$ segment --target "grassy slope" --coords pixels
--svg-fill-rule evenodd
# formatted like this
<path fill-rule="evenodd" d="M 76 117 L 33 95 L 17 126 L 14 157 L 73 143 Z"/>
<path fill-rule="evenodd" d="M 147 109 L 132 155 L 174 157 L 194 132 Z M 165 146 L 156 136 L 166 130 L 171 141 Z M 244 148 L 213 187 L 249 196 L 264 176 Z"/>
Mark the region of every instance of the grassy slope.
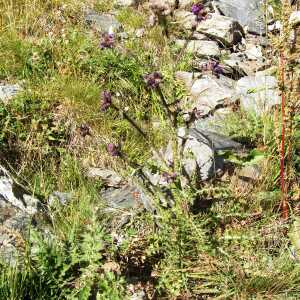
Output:
<path fill-rule="evenodd" d="M 110 228 L 113 217 L 102 213 L 103 205 L 97 193 L 102 184 L 95 184 L 84 177 L 84 168 L 89 165 L 114 167 L 122 170 L 122 163 L 107 156 L 105 149 L 106 142 L 122 140 L 130 159 L 140 163 L 150 156 L 149 150 L 131 128 L 112 113 L 105 116 L 98 111 L 100 93 L 104 88 L 120 94 L 120 106 L 129 107 L 129 111 L 147 130 L 153 120 L 161 120 L 162 126 L 155 131 L 149 128 L 154 144 L 163 145 L 168 128 L 154 94 L 150 96 L 144 88 L 142 75 L 159 69 L 165 77 L 164 93 L 173 99 L 184 96 L 185 90 L 173 78 L 174 69 L 188 70 L 191 58 L 185 57 L 175 66 L 175 51 L 162 36 L 158 27 L 148 30 L 142 39 L 133 38 L 132 30 L 144 25 L 147 17 L 143 13 L 128 9 L 118 11 L 118 18 L 129 32 L 129 39 L 112 50 L 102 51 L 98 48 L 99 36 L 85 27 L 83 20 L 83 8 L 93 5 L 99 12 L 111 9 L 104 1 L 53 1 L 28 0 L 8 1 L 1 0 L 0 5 L 1 13 L 0 54 L 0 80 L 23 83 L 24 92 L 6 106 L 0 105 L 0 122 L 2 129 L 0 136 L 1 161 L 18 171 L 20 178 L 36 193 L 46 197 L 54 190 L 73 192 L 74 198 L 68 207 L 55 207 L 51 212 L 54 239 L 46 242 L 36 234 L 31 235 L 39 246 L 31 252 L 29 247 L 24 272 L 9 268 L 2 268 L 0 280 L 0 297 L 11 299 L 120 299 L 126 298 L 129 279 L 136 275 L 149 294 L 161 299 L 180 296 L 190 298 L 205 296 L 222 299 L 250 299 L 298 299 L 300 292 L 300 265 L 290 257 L 290 242 L 286 235 L 289 225 L 280 220 L 278 212 L 278 167 L 273 117 L 261 119 L 238 112 L 226 124 L 229 134 L 247 140 L 257 149 L 265 153 L 266 178 L 251 190 L 240 195 L 228 181 L 206 184 L 200 192 L 203 199 L 210 199 L 207 209 L 185 213 L 184 205 L 189 196 L 178 193 L 175 208 L 161 212 L 161 226 L 157 228 L 152 217 L 146 213 L 140 214 L 122 229 Z M 86 122 L 92 129 L 92 136 L 83 140 L 76 128 Z M 241 164 L 253 158 L 250 154 L 246 159 L 235 158 Z M 116 235 L 124 241 L 118 247 L 115 242 Z"/>

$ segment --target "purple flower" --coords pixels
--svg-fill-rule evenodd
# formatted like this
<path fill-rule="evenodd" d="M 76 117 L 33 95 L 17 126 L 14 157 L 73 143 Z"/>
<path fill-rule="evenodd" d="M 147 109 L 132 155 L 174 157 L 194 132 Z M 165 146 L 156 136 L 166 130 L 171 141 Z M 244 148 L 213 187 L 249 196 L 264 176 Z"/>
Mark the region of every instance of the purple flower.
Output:
<path fill-rule="evenodd" d="M 111 106 L 112 102 L 112 97 L 110 92 L 106 91 L 105 90 L 102 94 L 102 96 L 101 111 L 103 112 L 107 111 L 110 106 Z"/>
<path fill-rule="evenodd" d="M 114 35 L 110 33 L 105 33 L 107 34 L 104 34 L 100 43 L 100 48 L 102 49 L 109 48 L 113 48 L 114 42 Z"/>
<path fill-rule="evenodd" d="M 146 83 L 149 88 L 154 89 L 158 88 L 163 79 L 162 74 L 158 72 L 154 72 L 150 74 L 144 76 L 144 79 Z"/>
<path fill-rule="evenodd" d="M 114 157 L 119 156 L 120 156 L 120 154 L 119 147 L 116 145 L 112 143 L 109 143 L 107 146 L 107 150 L 110 155 Z"/>
<path fill-rule="evenodd" d="M 199 4 L 193 4 L 191 10 L 191 11 L 194 15 L 198 16 L 199 14 L 204 8 L 203 4 L 197 3 Z"/>
<path fill-rule="evenodd" d="M 218 78 L 221 77 L 219 76 L 224 74 L 223 68 L 219 65 L 219 62 L 212 62 L 211 65 L 211 70 L 214 75 Z"/>
<path fill-rule="evenodd" d="M 197 21 L 201 21 L 206 19 L 206 15 L 207 15 L 206 11 L 204 9 L 204 5 L 200 3 L 196 4 L 194 4 L 191 9 L 191 12 L 197 17 Z"/>
<path fill-rule="evenodd" d="M 224 74 L 224 70 L 223 69 L 219 64 L 220 63 L 215 61 L 211 61 L 202 65 L 202 70 L 205 71 L 211 71 L 213 75 L 215 75 L 218 79 L 220 76 L 220 75 Z"/>

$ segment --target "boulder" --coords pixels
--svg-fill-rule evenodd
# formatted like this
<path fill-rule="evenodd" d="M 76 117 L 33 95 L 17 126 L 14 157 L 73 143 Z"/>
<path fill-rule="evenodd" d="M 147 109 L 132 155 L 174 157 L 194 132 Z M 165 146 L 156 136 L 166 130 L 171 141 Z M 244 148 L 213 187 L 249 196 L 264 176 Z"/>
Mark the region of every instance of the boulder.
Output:
<path fill-rule="evenodd" d="M 266 33 L 265 30 L 264 14 L 263 12 L 264 8 L 263 5 L 264 5 L 262 0 L 215 0 L 216 5 L 222 14 L 226 16 L 230 17 L 237 21 L 242 25 L 247 27 L 249 32 L 261 35 Z"/>
<path fill-rule="evenodd" d="M 190 178 L 196 174 L 200 180 L 205 181 L 211 178 L 217 174 L 223 169 L 224 163 L 221 157 L 216 156 L 214 146 L 211 140 L 205 135 L 200 132 L 194 128 L 189 129 L 183 128 L 178 129 L 178 135 L 182 149 L 183 157 L 183 161 L 182 161 L 185 172 Z"/>
<path fill-rule="evenodd" d="M 217 107 L 232 102 L 234 98 L 235 94 L 235 82 L 232 80 L 224 76 L 220 76 L 220 78 L 215 78 L 211 76 L 204 76 L 204 77 L 195 81 L 191 88 L 190 92 L 191 96 L 183 105 L 183 111 L 186 113 L 191 113 L 195 107 L 202 115 L 207 115 Z"/>
<path fill-rule="evenodd" d="M 0 166 L 0 260 L 13 265 L 16 263 L 20 253 L 24 251 L 26 242 L 25 240 L 29 227 L 32 226 L 31 221 L 34 216 L 40 211 L 41 203 L 37 199 L 33 197 L 20 185 L 12 178 L 6 169 Z"/>
<path fill-rule="evenodd" d="M 211 14 L 210 17 L 205 20 L 198 23 L 196 30 L 200 33 L 207 35 L 207 36 L 225 46 L 225 47 L 234 45 L 240 42 L 244 36 L 244 32 L 242 26 L 238 22 L 231 18 L 223 16 L 216 14 Z"/>
<path fill-rule="evenodd" d="M 241 108 L 248 112 L 252 112 L 259 116 L 260 115 L 270 110 L 274 106 L 280 103 L 280 99 L 278 89 L 277 81 L 275 77 L 261 74 L 255 74 L 257 75 L 243 77 L 237 82 L 236 89 L 236 94 L 240 101 Z"/>
<path fill-rule="evenodd" d="M 189 41 L 183 40 L 176 40 L 176 45 L 181 48 L 185 47 L 186 44 L 186 52 L 196 55 L 198 57 L 219 57 L 221 54 L 220 50 L 218 46 L 217 42 L 213 41 L 203 40 L 193 40 Z"/>

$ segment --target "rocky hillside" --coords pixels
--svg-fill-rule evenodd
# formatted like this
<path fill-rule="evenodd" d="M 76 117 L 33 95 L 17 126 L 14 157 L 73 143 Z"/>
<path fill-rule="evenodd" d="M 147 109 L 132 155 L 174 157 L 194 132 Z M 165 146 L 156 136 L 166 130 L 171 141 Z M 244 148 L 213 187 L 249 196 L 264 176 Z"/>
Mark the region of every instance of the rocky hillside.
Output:
<path fill-rule="evenodd" d="M 299 37 L 300 14 L 298 1 L 278 0 L 151 0 L 147 1 L 125 0 L 108 1 L 100 0 L 0 1 L 0 154 L 0 299 L 296 299 L 300 298 L 300 101 Z"/>

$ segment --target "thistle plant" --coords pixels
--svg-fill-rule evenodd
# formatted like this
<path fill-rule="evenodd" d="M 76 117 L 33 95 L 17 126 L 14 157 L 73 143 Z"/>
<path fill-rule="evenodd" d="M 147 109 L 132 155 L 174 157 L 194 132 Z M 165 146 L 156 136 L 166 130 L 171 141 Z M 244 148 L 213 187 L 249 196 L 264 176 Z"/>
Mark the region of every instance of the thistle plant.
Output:
<path fill-rule="evenodd" d="M 100 40 L 100 45 L 99 45 L 101 49 L 112 48 L 113 48 L 115 41 L 114 34 L 112 33 L 105 33 L 102 37 L 101 42 Z"/>
<path fill-rule="evenodd" d="M 103 113 L 113 110 L 117 112 L 143 139 L 149 146 L 158 162 L 156 168 L 158 168 L 161 180 L 158 185 L 154 186 L 149 178 L 144 171 L 151 169 L 151 160 L 140 165 L 130 160 L 129 156 L 124 153 L 120 146 L 112 143 L 109 143 L 106 147 L 108 153 L 113 157 L 120 157 L 126 165 L 130 166 L 136 170 L 137 177 L 142 178 L 145 189 L 151 193 L 152 197 L 155 195 L 159 195 L 159 199 L 166 203 L 174 202 L 175 197 L 173 193 L 175 191 L 170 187 L 175 184 L 178 188 L 176 193 L 185 191 L 187 189 L 194 190 L 192 180 L 185 173 L 181 164 L 183 160 L 183 152 L 178 143 L 177 130 L 179 122 L 179 110 L 172 111 L 165 97 L 161 88 L 163 81 L 163 75 L 159 72 L 156 71 L 143 76 L 146 88 L 151 98 L 154 93 L 159 97 L 159 104 L 162 108 L 169 125 L 171 136 L 170 140 L 173 153 L 171 161 L 169 160 L 159 151 L 149 135 L 142 127 L 128 112 L 121 108 L 115 103 L 113 95 L 108 91 L 103 91 L 101 96 L 100 111 Z"/>

